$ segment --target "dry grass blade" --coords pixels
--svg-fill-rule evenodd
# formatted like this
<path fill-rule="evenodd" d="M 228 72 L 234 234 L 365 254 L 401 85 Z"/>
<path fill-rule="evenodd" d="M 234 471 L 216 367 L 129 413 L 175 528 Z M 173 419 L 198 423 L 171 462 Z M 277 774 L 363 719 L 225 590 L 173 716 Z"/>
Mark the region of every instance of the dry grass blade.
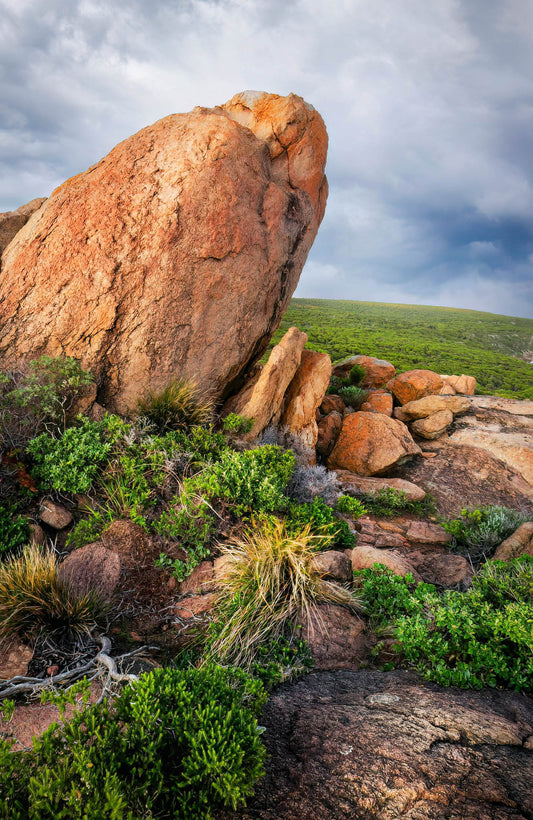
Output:
<path fill-rule="evenodd" d="M 221 581 L 222 588 L 217 600 L 218 618 L 218 630 L 211 646 L 212 653 L 224 661 L 247 667 L 251 664 L 258 647 L 266 641 L 280 636 L 302 619 L 314 621 L 320 629 L 320 620 L 316 615 L 316 605 L 320 603 L 335 603 L 354 609 L 359 609 L 359 601 L 352 591 L 333 583 L 325 581 L 315 567 L 313 561 L 318 543 L 324 544 L 324 536 L 311 535 L 310 525 L 303 526 L 298 532 L 288 531 L 284 522 L 277 519 L 267 519 L 253 525 L 251 529 L 227 543 L 221 550 L 224 560 Z"/>

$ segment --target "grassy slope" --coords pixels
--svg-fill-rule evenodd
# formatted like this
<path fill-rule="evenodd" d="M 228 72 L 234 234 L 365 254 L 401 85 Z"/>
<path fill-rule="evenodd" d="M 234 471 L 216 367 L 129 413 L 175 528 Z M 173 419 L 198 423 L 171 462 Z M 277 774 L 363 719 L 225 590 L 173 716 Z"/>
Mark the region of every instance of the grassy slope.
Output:
<path fill-rule="evenodd" d="M 288 327 L 295 325 L 308 334 L 310 348 L 329 353 L 334 361 L 360 352 L 391 361 L 399 371 L 417 368 L 431 369 L 441 373 L 474 375 L 478 381 L 478 392 L 533 399 L 533 366 L 519 358 L 524 351 L 533 349 L 533 320 L 503 316 L 475 311 L 439 307 L 318 299 L 293 299 L 273 342 L 277 342 Z"/>

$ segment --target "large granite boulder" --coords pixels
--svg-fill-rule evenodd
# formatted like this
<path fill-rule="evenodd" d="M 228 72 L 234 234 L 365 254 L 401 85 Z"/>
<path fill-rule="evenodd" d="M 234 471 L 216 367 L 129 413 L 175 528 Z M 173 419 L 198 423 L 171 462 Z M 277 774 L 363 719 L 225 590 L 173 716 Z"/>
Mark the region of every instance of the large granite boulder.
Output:
<path fill-rule="evenodd" d="M 147 388 L 157 390 L 176 377 L 190 377 L 216 397 L 230 393 L 248 368 L 261 355 L 287 307 L 324 213 L 327 194 L 325 167 L 328 137 L 321 116 L 300 97 L 246 92 L 219 107 L 168 116 L 122 142 L 92 168 L 62 184 L 11 241 L 3 256 L 0 286 L 0 358 L 2 364 L 43 354 L 73 356 L 94 373 L 99 386 L 98 401 L 112 410 L 130 410 Z"/>
<path fill-rule="evenodd" d="M 363 412 L 356 412 L 346 416 L 339 436 L 328 460 L 328 468 L 333 469 L 339 468 L 364 476 L 380 475 L 395 465 L 400 464 L 422 451 L 415 443 L 408 429 L 403 423 L 382 414 Z"/>

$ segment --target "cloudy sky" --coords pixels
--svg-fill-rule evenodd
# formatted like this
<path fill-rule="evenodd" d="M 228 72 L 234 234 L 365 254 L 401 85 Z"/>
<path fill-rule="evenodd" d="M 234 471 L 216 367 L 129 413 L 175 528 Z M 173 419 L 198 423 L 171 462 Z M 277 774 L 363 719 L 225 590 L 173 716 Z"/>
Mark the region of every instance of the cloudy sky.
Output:
<path fill-rule="evenodd" d="M 297 295 L 456 306 L 533 317 L 533 0 L 173 0 L 0 0 L 0 211 L 10 210 L 37 196 L 47 195 L 64 179 L 87 168 L 125 137 L 167 114 L 225 102 L 240 90 L 255 89 L 284 94 L 295 91 L 314 105 L 324 117 L 330 137 L 328 168 L 330 195 L 325 218 L 302 275 Z"/>

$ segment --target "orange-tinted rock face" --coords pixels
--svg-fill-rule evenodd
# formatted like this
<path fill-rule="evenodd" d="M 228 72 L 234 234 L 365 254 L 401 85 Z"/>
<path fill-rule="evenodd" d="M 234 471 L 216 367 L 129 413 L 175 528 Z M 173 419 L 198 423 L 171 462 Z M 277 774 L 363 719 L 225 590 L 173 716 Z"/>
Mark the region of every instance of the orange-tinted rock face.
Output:
<path fill-rule="evenodd" d="M 192 377 L 218 397 L 262 352 L 287 307 L 324 212 L 328 184 L 324 175 L 328 138 L 321 116 L 299 97 L 247 93 L 235 96 L 226 106 L 169 116 L 122 142 L 94 167 L 62 184 L 19 232 L 3 254 L 0 291 L 0 357 L 3 363 L 42 354 L 75 356 L 94 373 L 99 384 L 98 400 L 112 409 L 128 410 L 148 387 L 153 391 L 179 376 Z"/>
<path fill-rule="evenodd" d="M 432 394 L 438 394 L 443 386 L 443 380 L 440 375 L 428 370 L 412 370 L 397 376 L 388 383 L 387 387 L 394 395 L 399 402 L 403 405 L 408 402 L 416 400 Z"/>
<path fill-rule="evenodd" d="M 395 464 L 402 463 L 410 457 L 421 452 L 403 423 L 379 413 L 358 412 L 348 415 L 345 419 L 337 442 L 328 460 L 328 468 L 333 469 L 339 468 L 364 476 L 378 475 L 385 472 Z"/>
<path fill-rule="evenodd" d="M 364 355 L 355 355 L 336 365 L 333 371 L 334 375 L 342 378 L 347 376 L 354 365 L 364 368 L 365 375 L 359 384 L 363 388 L 378 388 L 384 386 L 395 374 L 395 367 L 388 361 Z"/>
<path fill-rule="evenodd" d="M 393 408 L 393 399 L 391 394 L 384 391 L 375 390 L 370 392 L 366 401 L 361 406 L 361 411 L 380 413 L 388 416 L 392 416 Z"/>

